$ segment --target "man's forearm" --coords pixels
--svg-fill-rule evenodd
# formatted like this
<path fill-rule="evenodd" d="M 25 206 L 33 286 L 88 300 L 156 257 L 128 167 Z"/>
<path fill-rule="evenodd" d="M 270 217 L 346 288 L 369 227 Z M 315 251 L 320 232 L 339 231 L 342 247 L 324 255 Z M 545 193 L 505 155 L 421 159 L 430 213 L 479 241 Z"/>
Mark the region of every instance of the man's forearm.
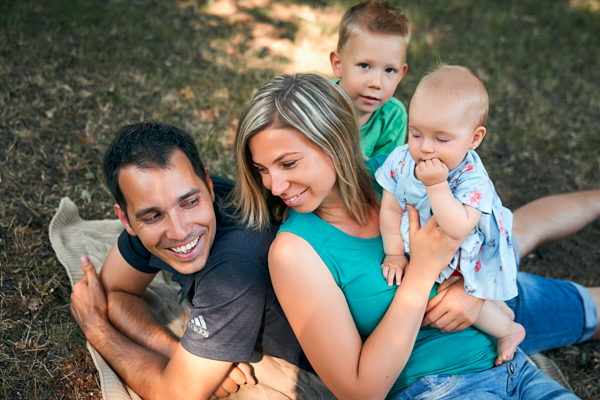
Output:
<path fill-rule="evenodd" d="M 135 392 L 145 399 L 156 398 L 157 388 L 169 359 L 160 354 L 131 341 L 116 329 L 107 321 L 103 326 L 90 329 L 85 332 L 87 340 L 96 348 L 115 371 Z"/>
<path fill-rule="evenodd" d="M 138 296 L 120 291 L 116 291 L 108 294 L 108 316 L 114 327 L 128 338 L 139 345 L 146 347 L 160 354 L 165 357 L 170 358 L 179 342 L 176 338 L 161 325 L 157 321 L 145 301 Z"/>

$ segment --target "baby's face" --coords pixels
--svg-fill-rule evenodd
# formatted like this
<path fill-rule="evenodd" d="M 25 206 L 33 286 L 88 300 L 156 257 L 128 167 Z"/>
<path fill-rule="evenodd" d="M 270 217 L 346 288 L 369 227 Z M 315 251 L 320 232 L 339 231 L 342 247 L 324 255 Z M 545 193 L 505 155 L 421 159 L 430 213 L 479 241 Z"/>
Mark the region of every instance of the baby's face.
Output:
<path fill-rule="evenodd" d="M 409 152 L 416 163 L 431 159 L 437 158 L 447 165 L 449 170 L 453 169 L 459 165 L 464 159 L 468 150 L 477 147 L 483 136 L 479 137 L 480 128 L 473 121 L 468 112 L 465 112 L 464 107 L 445 101 L 436 102 L 431 96 L 424 95 L 412 101 L 410 105 L 409 114 L 408 139 Z"/>

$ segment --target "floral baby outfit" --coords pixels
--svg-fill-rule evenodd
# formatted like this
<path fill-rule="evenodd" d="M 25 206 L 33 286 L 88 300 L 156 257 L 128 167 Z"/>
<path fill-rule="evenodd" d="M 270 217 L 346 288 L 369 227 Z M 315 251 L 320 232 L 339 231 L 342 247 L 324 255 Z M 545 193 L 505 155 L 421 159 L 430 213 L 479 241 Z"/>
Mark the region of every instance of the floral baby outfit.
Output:
<path fill-rule="evenodd" d="M 481 299 L 508 300 L 518 295 L 516 282 L 517 266 L 511 239 L 512 229 L 512 212 L 503 206 L 476 151 L 469 150 L 464 160 L 455 168 L 449 172 L 448 180 L 451 191 L 459 201 L 482 212 L 479 222 L 462 244 L 450 263 L 439 275 L 437 282 L 441 283 L 455 272 L 458 266 L 464 278 L 464 287 L 467 293 Z M 409 255 L 409 224 L 407 204 L 414 205 L 419 213 L 421 226 L 431 217 L 432 213 L 424 185 L 415 177 L 414 172 L 416 164 L 408 151 L 408 144 L 395 149 L 377 171 L 375 175 L 377 182 L 386 190 L 395 196 L 402 209 L 401 233 L 405 247 L 405 252 Z"/>

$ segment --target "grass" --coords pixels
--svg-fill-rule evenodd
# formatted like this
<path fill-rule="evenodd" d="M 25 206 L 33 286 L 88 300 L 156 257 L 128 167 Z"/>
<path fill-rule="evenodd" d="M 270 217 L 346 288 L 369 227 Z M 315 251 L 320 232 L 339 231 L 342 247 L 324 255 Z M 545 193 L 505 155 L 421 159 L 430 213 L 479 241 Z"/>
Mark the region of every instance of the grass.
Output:
<path fill-rule="evenodd" d="M 51 0 L 0 2 L 0 163 L 0 398 L 100 398 L 97 374 L 85 348 L 85 342 L 69 311 L 70 284 L 48 243 L 48 224 L 63 195 L 76 201 L 84 219 L 114 218 L 111 198 L 102 181 L 100 159 L 118 127 L 149 118 L 179 126 L 192 134 L 210 170 L 233 178 L 232 139 L 239 114 L 255 88 L 269 78 L 296 65 L 307 53 L 294 52 L 307 37 L 310 49 L 325 61 L 334 44 L 335 23 L 350 3 L 252 0 L 237 3 L 215 0 L 207 4 L 197 1 Z M 410 67 L 396 94 L 407 106 L 417 82 L 436 60 L 466 65 L 482 77 L 490 94 L 488 133 L 480 152 L 505 204 L 512 208 L 546 194 L 595 188 L 600 180 L 600 90 L 600 4 L 597 0 L 545 1 L 440 0 L 425 2 L 396 2 L 410 18 L 413 36 L 408 59 Z M 574 280 L 585 285 L 600 285 L 599 262 L 600 223 L 596 222 L 574 237 L 541 248 L 526 259 L 522 269 L 549 277 Z M 600 398 L 600 345 L 589 343 L 560 349 L 547 353 L 566 371 L 577 394 L 584 399 Z"/>

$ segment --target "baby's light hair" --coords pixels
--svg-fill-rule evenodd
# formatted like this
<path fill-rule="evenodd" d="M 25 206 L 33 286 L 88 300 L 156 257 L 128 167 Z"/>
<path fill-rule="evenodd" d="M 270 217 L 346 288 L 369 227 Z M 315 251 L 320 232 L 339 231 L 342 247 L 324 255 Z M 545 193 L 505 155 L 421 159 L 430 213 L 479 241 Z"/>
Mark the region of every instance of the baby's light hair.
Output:
<path fill-rule="evenodd" d="M 487 91 L 481 79 L 469 69 L 463 66 L 451 65 L 441 63 L 435 66 L 433 70 L 421 79 L 414 93 L 413 100 L 417 99 L 421 96 L 435 92 L 436 96 L 445 96 L 444 101 L 449 101 L 462 104 L 465 110 L 469 110 L 468 115 L 472 115 L 473 119 L 476 123 L 476 126 L 483 126 L 487 118 L 489 106 L 489 101 Z"/>
<path fill-rule="evenodd" d="M 366 31 L 373 34 L 390 35 L 395 35 L 402 39 L 405 45 L 409 45 L 411 34 L 408 24 L 408 20 L 402 11 L 390 5 L 388 1 L 368 0 L 352 7 L 345 12 L 340 23 L 337 50 L 340 53 L 345 45 L 352 36 Z"/>

